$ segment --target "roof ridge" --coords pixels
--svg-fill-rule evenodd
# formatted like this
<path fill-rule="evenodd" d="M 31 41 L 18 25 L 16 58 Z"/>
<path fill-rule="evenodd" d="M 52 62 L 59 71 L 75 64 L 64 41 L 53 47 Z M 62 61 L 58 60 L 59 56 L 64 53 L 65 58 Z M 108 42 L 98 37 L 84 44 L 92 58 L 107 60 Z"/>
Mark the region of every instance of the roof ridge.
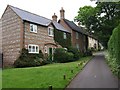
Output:
<path fill-rule="evenodd" d="M 69 27 L 74 30 L 83 34 L 85 34 L 82 29 L 83 28 L 81 28 L 74 23 L 74 21 L 69 21 L 71 20 L 64 19 L 64 20 Z"/>
<path fill-rule="evenodd" d="M 66 28 L 56 21 L 52 21 L 53 25 L 58 29 L 63 31 L 66 32 L 70 33 Z M 56 26 L 56 24 L 57 24 L 57 25 Z"/>
<path fill-rule="evenodd" d="M 39 15 L 31 12 L 17 7 L 10 5 L 9 6 L 20 10 L 34 15 L 47 19 L 51 21 L 52 20 L 45 17 Z"/>
<path fill-rule="evenodd" d="M 66 20 L 74 23 L 74 22 L 67 19 L 64 20 Z"/>

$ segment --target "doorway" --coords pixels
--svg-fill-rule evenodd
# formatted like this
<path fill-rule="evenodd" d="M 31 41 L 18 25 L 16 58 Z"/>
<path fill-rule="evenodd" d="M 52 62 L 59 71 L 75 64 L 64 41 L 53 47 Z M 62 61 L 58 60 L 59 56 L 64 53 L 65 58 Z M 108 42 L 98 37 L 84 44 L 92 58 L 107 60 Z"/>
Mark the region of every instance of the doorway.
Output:
<path fill-rule="evenodd" d="M 53 48 L 49 48 L 49 59 L 53 61 Z"/>

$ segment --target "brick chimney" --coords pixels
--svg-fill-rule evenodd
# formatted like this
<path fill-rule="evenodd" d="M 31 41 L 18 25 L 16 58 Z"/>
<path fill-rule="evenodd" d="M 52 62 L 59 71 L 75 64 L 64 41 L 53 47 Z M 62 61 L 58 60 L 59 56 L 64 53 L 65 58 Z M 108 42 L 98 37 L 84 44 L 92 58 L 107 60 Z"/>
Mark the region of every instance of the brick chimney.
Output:
<path fill-rule="evenodd" d="M 57 21 L 57 15 L 55 15 L 55 12 L 53 16 L 52 15 L 52 20 L 55 21 Z"/>
<path fill-rule="evenodd" d="M 60 19 L 64 19 L 65 17 L 65 13 L 64 15 L 65 11 L 63 8 L 63 6 L 60 11 Z"/>

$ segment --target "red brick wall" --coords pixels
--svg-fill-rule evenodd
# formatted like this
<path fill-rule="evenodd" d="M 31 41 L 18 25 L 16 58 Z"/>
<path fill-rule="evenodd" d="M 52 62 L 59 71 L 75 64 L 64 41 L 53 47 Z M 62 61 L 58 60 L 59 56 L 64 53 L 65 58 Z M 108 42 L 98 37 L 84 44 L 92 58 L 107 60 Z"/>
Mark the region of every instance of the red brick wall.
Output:
<path fill-rule="evenodd" d="M 72 46 L 75 47 L 76 47 L 76 44 L 79 44 L 80 50 L 81 51 L 85 50 L 84 49 L 84 43 L 85 45 L 84 41 L 84 37 L 80 32 L 79 35 L 79 39 L 76 39 L 76 31 L 72 30 L 64 21 L 62 18 L 59 23 L 65 27 L 65 28 L 71 32 L 71 38 Z"/>
<path fill-rule="evenodd" d="M 21 34 L 21 28 L 22 28 L 21 26 L 22 22 L 20 18 L 16 15 L 10 7 L 7 7 L 7 8 L 4 13 L 2 17 L 2 43 L 3 59 L 3 65 L 5 66 L 9 66 L 9 65 L 11 66 L 18 57 L 19 56 L 19 52 L 21 49 L 21 37 L 22 39 Z"/>
<path fill-rule="evenodd" d="M 49 43 L 54 44 L 55 44 L 54 39 L 53 37 L 49 36 L 48 35 L 48 27 L 40 26 L 42 25 L 37 25 L 37 33 L 30 32 L 30 23 L 29 22 L 25 22 L 24 24 L 25 30 L 24 39 L 25 37 L 24 42 L 25 49 L 26 48 L 28 48 L 28 44 L 32 44 L 39 45 L 39 49 L 42 50 L 43 54 L 44 52 L 44 48 L 45 44 Z M 49 46 L 53 47 L 57 47 L 54 45 L 50 46 L 52 45 Z M 52 25 L 49 26 L 54 27 Z"/>

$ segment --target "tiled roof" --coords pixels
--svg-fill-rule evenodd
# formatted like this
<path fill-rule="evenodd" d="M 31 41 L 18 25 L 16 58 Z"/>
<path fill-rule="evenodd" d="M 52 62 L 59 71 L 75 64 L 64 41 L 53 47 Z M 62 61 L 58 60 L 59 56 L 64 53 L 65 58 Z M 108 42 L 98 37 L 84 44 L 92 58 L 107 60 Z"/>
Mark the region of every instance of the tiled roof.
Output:
<path fill-rule="evenodd" d="M 35 23 L 45 26 L 48 26 L 51 22 L 51 20 L 41 16 L 34 14 L 24 10 L 20 9 L 16 7 L 14 7 L 10 5 L 9 5 L 17 15 L 21 17 L 21 19 Z"/>
<path fill-rule="evenodd" d="M 9 4 L 10 8 L 12 8 L 13 11 L 23 20 L 27 21 L 38 24 L 45 26 L 47 26 L 51 23 L 53 23 L 53 25 L 54 25 L 56 29 L 61 31 L 71 33 L 69 31 L 65 29 L 62 25 L 55 21 L 53 21 L 44 17 L 37 15 L 32 13 L 18 8 L 10 5 Z"/>
<path fill-rule="evenodd" d="M 85 34 L 83 30 L 79 27 L 72 21 L 70 21 L 66 19 L 64 19 L 64 20 L 70 28 L 74 30 L 74 31 L 81 32 L 79 33 Z"/>
<path fill-rule="evenodd" d="M 57 30 L 59 30 L 70 33 L 69 31 L 65 29 L 62 25 L 55 21 L 53 21 L 53 24 Z"/>

